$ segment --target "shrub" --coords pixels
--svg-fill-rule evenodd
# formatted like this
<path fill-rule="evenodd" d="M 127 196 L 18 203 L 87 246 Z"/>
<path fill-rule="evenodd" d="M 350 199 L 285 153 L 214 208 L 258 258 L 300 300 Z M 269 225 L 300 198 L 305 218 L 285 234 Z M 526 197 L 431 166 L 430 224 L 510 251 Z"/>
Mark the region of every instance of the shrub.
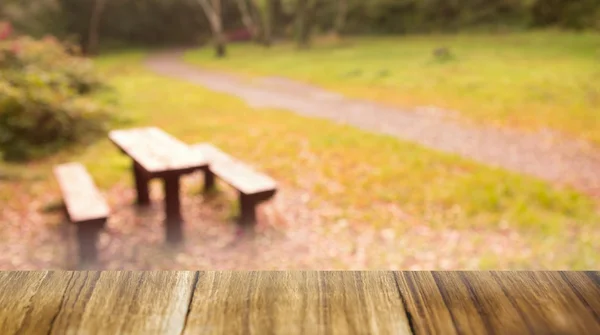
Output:
<path fill-rule="evenodd" d="M 0 152 L 5 160 L 26 160 L 40 157 L 53 152 L 67 145 L 84 142 L 104 132 L 109 120 L 108 109 L 94 98 L 94 94 L 105 87 L 101 79 L 95 72 L 89 60 L 68 53 L 65 47 L 51 37 L 40 41 L 27 38 L 0 41 Z"/>

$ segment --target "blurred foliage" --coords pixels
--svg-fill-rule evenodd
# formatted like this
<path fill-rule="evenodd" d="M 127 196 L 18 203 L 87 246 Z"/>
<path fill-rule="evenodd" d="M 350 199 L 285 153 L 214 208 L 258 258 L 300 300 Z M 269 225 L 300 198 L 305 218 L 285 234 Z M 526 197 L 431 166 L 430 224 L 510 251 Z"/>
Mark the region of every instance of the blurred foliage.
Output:
<path fill-rule="evenodd" d="M 547 27 L 551 26 L 565 29 L 600 28 L 600 1 L 596 0 L 372 0 L 368 1 L 354 0 L 346 0 L 350 3 L 345 30 L 349 33 L 410 33 L 453 32 L 471 29 L 525 29 L 535 27 Z M 329 30 L 333 24 L 337 0 L 331 0 L 322 2 L 319 23 L 322 30 Z"/>
<path fill-rule="evenodd" d="M 339 1 L 348 1 L 348 8 L 344 32 L 350 34 L 376 33 L 381 34 L 443 32 L 473 29 L 521 29 L 552 26 L 571 29 L 600 29 L 600 1 L 596 0 L 368 0 L 313 0 L 316 7 L 316 16 L 313 21 L 316 31 L 330 31 L 334 25 Z M 197 0 L 108 0 L 100 25 L 100 35 L 104 43 L 157 45 L 202 43 L 211 37 L 208 23 Z M 89 22 L 93 11 L 94 1 L 66 0 L 3 0 L 0 4 L 0 16 L 12 22 L 17 30 L 38 37 L 49 34 L 63 38 L 70 38 L 85 46 L 89 31 Z M 271 0 L 273 4 L 274 34 L 278 36 L 285 34 L 291 36 L 294 32 L 295 15 L 298 9 L 299 0 Z M 227 32 L 243 26 L 235 0 L 222 0 L 224 28 Z M 256 4 L 262 11 L 266 10 L 267 0 L 255 0 Z"/>
<path fill-rule="evenodd" d="M 206 42 L 210 37 L 210 28 L 198 0 L 108 0 L 100 24 L 100 36 L 105 44 L 120 46 L 125 45 L 172 45 Z M 1 0 L 0 5 L 0 16 L 14 23 L 16 29 L 22 33 L 38 37 L 50 34 L 86 46 L 89 31 L 89 23 L 95 2 L 91 0 L 29 0 L 25 3 L 21 0 Z M 222 11 L 226 30 L 234 30 L 242 26 L 239 12 L 234 0 L 224 0 Z"/>
<path fill-rule="evenodd" d="M 25 37 L 0 41 L 0 152 L 5 160 L 28 160 L 51 153 L 69 144 L 86 142 L 104 131 L 109 120 L 109 108 L 94 98 L 94 94 L 106 88 L 101 79 L 95 72 L 92 63 L 86 59 L 77 56 L 75 48 L 67 48 L 52 38 L 37 40 Z"/>

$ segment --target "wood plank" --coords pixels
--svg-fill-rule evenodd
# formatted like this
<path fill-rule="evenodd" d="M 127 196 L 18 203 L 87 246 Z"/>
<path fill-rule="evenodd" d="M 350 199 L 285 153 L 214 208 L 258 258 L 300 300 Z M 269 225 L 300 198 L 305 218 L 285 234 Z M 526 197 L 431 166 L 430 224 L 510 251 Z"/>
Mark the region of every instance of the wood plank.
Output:
<path fill-rule="evenodd" d="M 108 217 L 110 210 L 106 201 L 96 186 L 91 177 L 83 165 L 76 163 L 67 163 L 55 167 L 54 172 L 59 184 L 70 219 L 74 222 L 81 222 L 99 219 L 103 219 Z"/>
<path fill-rule="evenodd" d="M 453 317 L 439 289 L 433 276 L 430 272 L 395 272 L 398 288 L 401 293 L 410 322 L 414 334 L 450 334 L 469 333 L 469 330 L 481 330 L 485 328 L 480 320 L 475 320 L 460 326 L 462 331 L 457 330 Z"/>
<path fill-rule="evenodd" d="M 187 312 L 197 273 L 180 271 L 182 272 L 78 272 L 70 283 L 60 310 L 54 323 L 52 334 L 95 334 L 100 330 L 106 334 L 180 334 L 183 329 Z"/>
<path fill-rule="evenodd" d="M 145 128 L 137 128 L 125 130 L 116 130 L 109 133 L 109 139 L 129 156 L 141 165 L 144 169 L 150 173 L 158 173 L 168 171 L 178 171 L 205 167 L 208 163 L 202 154 L 195 153 L 184 143 L 167 133 L 155 127 L 149 127 Z"/>
<path fill-rule="evenodd" d="M 411 334 L 402 303 L 392 274 L 388 272 L 255 272 L 250 273 L 238 272 L 203 272 L 200 276 L 195 292 L 184 334 L 370 334 Z"/>
<path fill-rule="evenodd" d="M 512 302 L 521 313 L 528 324 L 532 333 L 563 334 L 580 334 L 589 333 L 600 334 L 600 324 L 587 304 L 573 289 L 570 283 L 557 272 L 495 272 L 491 274 L 502 287 L 506 295 L 510 297 Z M 591 289 L 595 286 L 590 284 L 587 290 L 593 300 L 600 300 L 600 294 L 595 293 L 596 299 Z M 518 296 L 511 294 L 511 292 L 519 292 Z M 482 276 L 481 280 L 488 280 L 487 277 Z"/>
<path fill-rule="evenodd" d="M 41 271 L 25 272 L 0 272 L 0 334 L 49 334 L 54 320 L 58 312 L 67 286 L 73 275 L 73 272 L 57 272 Z"/>
<path fill-rule="evenodd" d="M 0 272 L 0 334 L 223 334 L 431 334 L 600 334 L 600 286 L 598 273 L 537 272 L 246 272 L 60 272 L 35 271 L 31 272 Z"/>
<path fill-rule="evenodd" d="M 600 272 L 595 272 L 591 271 L 585 272 L 563 272 L 565 271 L 559 273 L 563 280 L 564 280 L 570 285 L 574 292 L 578 297 L 586 306 L 589 311 L 593 314 L 599 324 L 600 322 Z"/>
<path fill-rule="evenodd" d="M 263 173 L 257 171 L 247 164 L 233 158 L 212 145 L 203 143 L 190 146 L 197 154 L 203 154 L 209 161 L 211 171 L 226 183 L 243 193 L 248 195 L 271 191 L 277 188 L 277 183 L 271 178 Z"/>
<path fill-rule="evenodd" d="M 398 273 L 400 289 L 407 302 L 407 310 L 412 316 L 414 330 L 415 334 L 436 334 L 457 333 L 480 334 L 569 334 L 600 333 L 600 324 L 592 311 L 594 307 L 587 305 L 575 294 L 570 286 L 557 273 L 543 272 L 434 272 L 430 273 Z M 600 299 L 600 295 L 593 293 L 593 285 L 589 282 L 584 285 L 585 292 L 593 295 L 588 299 Z"/>

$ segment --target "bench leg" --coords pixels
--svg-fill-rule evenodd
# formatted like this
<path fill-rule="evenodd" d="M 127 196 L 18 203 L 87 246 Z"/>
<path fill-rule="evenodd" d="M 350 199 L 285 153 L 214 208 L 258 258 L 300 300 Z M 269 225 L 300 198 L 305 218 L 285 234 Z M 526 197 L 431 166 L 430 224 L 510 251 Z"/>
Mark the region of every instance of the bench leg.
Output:
<path fill-rule="evenodd" d="M 77 224 L 77 235 L 79 248 L 80 258 L 81 263 L 95 263 L 97 260 L 97 248 L 98 238 L 100 231 L 105 227 L 106 219 L 93 221 L 80 223 Z"/>
<path fill-rule="evenodd" d="M 248 226 L 253 225 L 257 222 L 256 209 L 257 204 L 258 206 L 258 201 L 254 197 L 246 195 L 240 193 L 240 221 L 239 223 L 243 226 Z"/>
<path fill-rule="evenodd" d="M 166 238 L 168 243 L 178 243 L 183 239 L 181 210 L 180 199 L 180 179 L 178 175 L 170 176 L 164 178 L 165 208 L 165 214 Z"/>
<path fill-rule="evenodd" d="M 204 170 L 204 193 L 208 193 L 214 190 L 216 185 L 215 182 L 215 177 L 214 173 L 208 169 L 208 168 Z"/>
<path fill-rule="evenodd" d="M 136 189 L 137 195 L 137 204 L 141 206 L 145 206 L 150 204 L 149 190 L 148 186 L 149 180 L 140 165 L 133 161 L 133 170 Z"/>

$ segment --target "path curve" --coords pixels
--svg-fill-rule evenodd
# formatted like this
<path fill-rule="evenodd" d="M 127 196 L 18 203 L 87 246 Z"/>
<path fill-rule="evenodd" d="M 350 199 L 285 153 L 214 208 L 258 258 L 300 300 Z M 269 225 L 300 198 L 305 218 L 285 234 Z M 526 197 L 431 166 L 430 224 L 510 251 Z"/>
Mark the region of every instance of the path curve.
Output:
<path fill-rule="evenodd" d="M 526 133 L 512 130 L 466 125 L 445 117 L 434 109 L 428 108 L 405 110 L 363 100 L 350 99 L 337 94 L 282 78 L 259 78 L 251 82 L 232 75 L 206 70 L 182 62 L 183 51 L 170 51 L 155 54 L 147 59 L 146 65 L 156 73 L 201 85 L 214 91 L 226 93 L 239 97 L 253 107 L 267 107 L 284 109 L 308 116 L 330 119 L 340 123 L 349 124 L 367 131 L 395 136 L 400 139 L 415 142 L 427 147 L 460 155 L 481 163 L 536 177 L 560 185 L 569 185 L 594 196 L 600 196 L 600 150 L 583 141 L 577 141 L 558 138 L 549 133 Z"/>

